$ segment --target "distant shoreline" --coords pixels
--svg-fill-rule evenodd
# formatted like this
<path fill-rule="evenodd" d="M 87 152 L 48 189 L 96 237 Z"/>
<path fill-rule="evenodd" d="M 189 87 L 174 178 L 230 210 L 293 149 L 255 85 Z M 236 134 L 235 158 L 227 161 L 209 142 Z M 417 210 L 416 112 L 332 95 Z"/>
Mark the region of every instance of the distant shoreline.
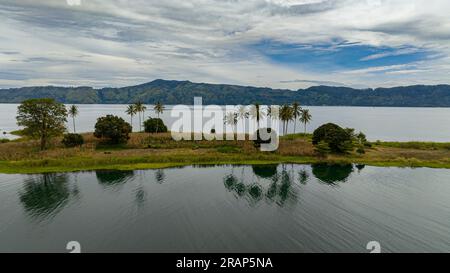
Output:
<path fill-rule="evenodd" d="M 188 81 L 178 81 L 156 80 L 151 82 L 133 86 L 114 88 L 70 87 L 44 86 L 0 89 L 0 103 L 18 103 L 31 98 L 52 98 L 62 103 L 73 104 L 128 104 L 140 101 L 146 104 L 153 104 L 159 101 L 165 105 L 173 105 L 180 104 L 189 105 L 193 103 L 194 97 L 203 97 L 203 104 L 218 105 L 249 105 L 257 102 L 263 105 L 278 105 L 298 101 L 301 105 L 316 106 L 334 106 L 389 107 L 450 107 L 450 85 L 443 84 L 439 85 L 418 85 L 387 88 L 365 89 L 357 89 L 346 87 L 324 86 L 315 86 L 305 89 L 299 89 L 295 91 L 287 89 L 275 89 L 264 87 L 258 87 L 220 84 L 195 83 Z"/>

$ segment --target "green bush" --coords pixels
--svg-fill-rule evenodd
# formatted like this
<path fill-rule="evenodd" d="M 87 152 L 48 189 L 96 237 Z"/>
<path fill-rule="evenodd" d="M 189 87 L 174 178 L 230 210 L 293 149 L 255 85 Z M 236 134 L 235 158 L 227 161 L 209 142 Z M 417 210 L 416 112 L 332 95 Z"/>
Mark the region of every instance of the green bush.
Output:
<path fill-rule="evenodd" d="M 365 154 L 365 150 L 363 145 L 361 145 L 357 148 L 356 152 L 359 154 Z"/>
<path fill-rule="evenodd" d="M 162 119 L 158 118 L 150 118 L 144 122 L 144 124 L 145 132 L 150 133 L 164 133 L 168 131 L 168 130 Z"/>
<path fill-rule="evenodd" d="M 95 128 L 94 137 L 106 139 L 110 142 L 114 144 L 125 143 L 128 141 L 132 128 L 130 124 L 126 122 L 121 118 L 116 116 L 110 115 L 106 115 L 108 116 L 98 118 Z"/>
<path fill-rule="evenodd" d="M 324 141 L 320 141 L 316 146 L 315 144 L 315 150 L 320 156 L 325 158 L 331 151 L 329 144 Z"/>
<path fill-rule="evenodd" d="M 84 144 L 84 140 L 82 135 L 78 134 L 74 134 L 68 133 L 70 134 L 65 134 L 63 138 L 62 143 L 65 147 L 74 147 L 81 146 Z"/>
<path fill-rule="evenodd" d="M 347 152 L 353 148 L 352 138 L 348 129 L 346 130 L 337 125 L 332 123 L 328 123 L 321 126 L 314 131 L 312 140 L 313 144 L 317 146 L 322 141 L 328 144 L 329 148 L 330 148 L 331 152 L 338 153 L 343 153 Z"/>
<path fill-rule="evenodd" d="M 10 140 L 5 138 L 1 138 L 3 139 L 0 139 L 0 143 L 6 143 L 10 142 Z"/>

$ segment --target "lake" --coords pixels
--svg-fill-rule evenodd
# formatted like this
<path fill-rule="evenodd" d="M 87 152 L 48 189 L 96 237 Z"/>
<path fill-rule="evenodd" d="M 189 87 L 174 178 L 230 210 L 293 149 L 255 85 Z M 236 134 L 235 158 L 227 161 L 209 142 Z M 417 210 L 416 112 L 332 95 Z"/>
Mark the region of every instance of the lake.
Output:
<path fill-rule="evenodd" d="M 358 165 L 336 166 L 314 165 L 270 165 L 266 166 L 196 166 L 159 170 L 131 171 L 103 171 L 34 175 L 12 175 L 0 174 L 0 252 L 66 252 L 67 241 L 79 241 L 83 252 L 367 252 L 366 246 L 369 241 L 379 241 L 382 252 L 450 252 L 450 170 L 440 169 L 381 168 Z"/>
<path fill-rule="evenodd" d="M 310 109 L 313 119 L 307 128 L 307 132 L 311 132 L 324 123 L 333 122 L 344 127 L 354 128 L 358 131 L 364 132 L 369 140 L 374 141 L 378 140 L 391 141 L 423 141 L 450 142 L 450 108 L 400 108 L 378 107 L 316 107 L 305 107 Z M 80 114 L 76 119 L 78 132 L 92 132 L 97 118 L 109 114 L 114 114 L 122 117 L 127 121 L 131 120 L 125 113 L 126 105 L 79 105 Z M 7 133 L 19 129 L 16 123 L 17 104 L 0 104 L 0 138 L 15 138 Z M 170 108 L 169 105 L 161 117 L 170 129 L 171 124 L 176 120 L 170 116 Z M 148 105 L 146 116 L 156 117 L 156 114 L 151 110 L 152 106 Z M 135 117 L 133 123 L 135 131 L 138 129 L 138 118 Z M 297 132 L 303 132 L 303 126 L 297 123 Z M 68 128 L 71 132 L 73 126 L 69 118 Z M 294 127 L 292 122 L 289 127 L 289 132 L 293 132 Z"/>

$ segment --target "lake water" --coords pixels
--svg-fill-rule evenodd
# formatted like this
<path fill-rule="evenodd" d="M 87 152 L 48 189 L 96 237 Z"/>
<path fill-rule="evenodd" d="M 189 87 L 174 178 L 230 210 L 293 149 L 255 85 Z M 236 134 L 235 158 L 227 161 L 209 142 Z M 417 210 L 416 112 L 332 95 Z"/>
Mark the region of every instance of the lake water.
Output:
<path fill-rule="evenodd" d="M 234 166 L 190 167 L 160 170 L 132 171 L 106 171 L 32 175 L 0 175 L 0 252 L 64 252 L 68 241 L 79 241 L 83 252 L 262 252 L 368 252 L 365 247 L 369 241 L 379 241 L 383 252 L 450 252 L 450 170 L 438 169 L 381 168 L 365 166 L 275 165 L 271 166 Z"/>
<path fill-rule="evenodd" d="M 324 123 L 333 122 L 345 127 L 354 128 L 365 133 L 369 140 L 402 141 L 425 141 L 450 142 L 450 108 L 397 108 L 375 107 L 305 107 L 310 109 L 313 119 L 307 128 L 309 133 Z M 130 118 L 125 113 L 126 105 L 79 105 L 80 115 L 76 118 L 77 128 L 78 132 L 92 132 L 97 118 L 109 114 L 119 115 L 129 122 Z M 19 129 L 16 123 L 17 104 L 0 104 L 0 138 L 13 138 L 13 136 L 4 133 Z M 166 110 L 161 117 L 170 129 L 171 125 L 176 119 L 170 116 L 170 106 Z M 152 106 L 148 105 L 148 110 L 145 117 L 151 116 L 156 117 L 156 114 L 150 110 Z M 138 129 L 138 120 L 135 116 L 133 123 L 135 131 Z M 303 132 L 303 126 L 297 123 L 297 132 Z M 69 118 L 68 128 L 71 132 L 73 126 Z M 289 127 L 289 132 L 293 132 L 294 127 L 292 122 Z"/>

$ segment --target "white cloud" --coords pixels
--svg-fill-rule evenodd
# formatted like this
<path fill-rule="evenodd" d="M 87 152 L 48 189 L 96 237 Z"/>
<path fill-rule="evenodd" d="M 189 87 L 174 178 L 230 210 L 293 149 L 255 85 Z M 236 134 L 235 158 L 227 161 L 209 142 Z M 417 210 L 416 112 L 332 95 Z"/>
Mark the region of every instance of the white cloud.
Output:
<path fill-rule="evenodd" d="M 450 70 L 448 66 L 450 22 L 448 15 L 450 1 L 354 0 L 199 0 L 183 1 L 179 0 L 151 1 L 92 0 L 88 1 L 72 0 L 13 1 L 5 0 L 0 3 L 0 39 L 0 85 L 7 86 L 39 85 L 44 84 L 73 85 L 116 86 L 134 84 L 159 78 L 291 88 L 306 87 L 315 82 L 341 82 L 355 86 L 381 86 L 406 84 L 420 80 L 426 83 L 441 83 L 447 81 Z M 331 73 L 312 72 L 306 68 L 294 68 L 271 62 L 263 56 L 248 49 L 247 45 L 265 39 L 269 39 L 287 43 L 321 43 L 339 40 L 366 45 L 411 48 L 387 53 L 377 53 L 364 57 L 362 62 L 407 53 L 415 48 L 424 48 L 437 53 L 442 57 L 424 61 L 406 69 L 399 67 L 382 68 L 378 67 L 348 71 L 344 70 Z M 20 52 L 13 56 L 1 52 Z M 419 78 L 414 72 L 425 71 Z"/>

